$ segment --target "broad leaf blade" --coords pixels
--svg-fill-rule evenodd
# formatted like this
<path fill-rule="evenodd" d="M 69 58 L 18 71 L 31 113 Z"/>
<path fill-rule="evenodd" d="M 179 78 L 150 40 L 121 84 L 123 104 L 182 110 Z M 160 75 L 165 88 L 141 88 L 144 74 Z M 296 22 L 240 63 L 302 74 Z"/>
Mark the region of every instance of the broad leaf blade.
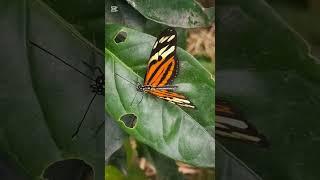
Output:
<path fill-rule="evenodd" d="M 132 82 L 137 81 L 141 82 L 145 72 L 148 57 L 155 39 L 154 37 L 126 28 L 120 26 L 110 25 L 106 25 L 106 88 L 106 110 L 114 119 L 118 121 L 122 128 L 139 140 L 171 158 L 199 166 L 210 167 L 214 167 L 214 139 L 206 129 L 211 130 L 214 125 L 214 82 L 211 74 L 206 71 L 193 57 L 182 50 L 178 48 L 178 57 L 180 61 L 180 72 L 174 83 L 179 87 L 177 91 L 185 95 L 197 106 L 197 110 L 184 109 L 149 95 L 138 93 L 135 101 L 131 104 L 137 91 L 135 86 L 115 74 L 116 73 Z M 120 120 L 122 116 L 130 113 L 137 116 L 136 127 L 132 129 L 125 126 Z M 114 40 L 119 31 L 127 33 L 127 37 L 124 42 L 117 44 Z M 138 102 L 142 95 L 143 97 L 142 102 Z"/>
<path fill-rule="evenodd" d="M 96 139 L 92 136 L 97 125 L 104 120 L 99 118 L 99 113 L 104 114 L 103 109 L 98 107 L 103 107 L 103 98 L 96 100 L 87 116 L 86 123 L 81 130 L 78 139 L 74 140 L 70 137 L 81 119 L 92 94 L 89 87 L 91 82 L 77 72 L 58 61 L 48 54 L 31 45 L 28 40 L 35 41 L 42 45 L 61 57 L 67 59 L 69 63 L 89 74 L 94 75 L 85 66 L 81 66 L 81 60 L 98 64 L 103 62 L 102 55 L 86 41 L 68 24 L 64 21 L 52 10 L 40 1 L 6 1 L 2 7 L 1 21 L 7 24 L 0 33 L 2 40 L 1 47 L 6 50 L 1 51 L 1 70 L 0 89 L 1 93 L 0 113 L 2 118 L 0 122 L 0 152 L 14 164 L 16 169 L 34 179 L 41 177 L 47 167 L 58 161 L 73 158 L 83 159 L 95 169 L 96 178 L 103 177 L 103 160 L 104 155 L 103 146 L 104 133 L 100 133 Z M 96 55 L 96 60 L 91 58 Z"/>
<path fill-rule="evenodd" d="M 215 154 L 217 162 L 216 171 L 216 176 L 217 174 L 216 179 L 221 180 L 262 180 L 261 177 L 260 177 L 242 162 L 226 149 L 221 144 L 216 142 L 216 154 Z"/>
<path fill-rule="evenodd" d="M 105 160 L 107 165 L 109 161 L 112 154 L 122 147 L 123 143 L 124 140 L 126 136 L 122 129 L 119 128 L 119 127 L 114 120 L 112 120 L 108 114 L 106 114 L 105 123 Z"/>
<path fill-rule="evenodd" d="M 105 7 L 105 24 L 115 23 L 119 24 L 124 25 L 131 28 L 142 30 L 145 24 L 147 19 L 144 17 L 137 11 L 124 0 L 106 0 Z"/>
<path fill-rule="evenodd" d="M 245 118 L 257 127 L 258 131 L 265 135 L 270 143 L 270 147 L 266 149 L 258 148 L 237 142 L 222 141 L 224 145 L 234 154 L 256 172 L 264 179 L 304 179 L 316 180 L 318 172 L 317 166 L 319 159 L 318 153 L 320 149 L 318 138 L 320 131 L 318 127 L 320 114 L 318 110 L 320 102 L 320 66 L 311 55 L 307 43 L 293 30 L 263 1 L 252 0 L 246 1 L 227 0 L 218 5 L 218 23 L 220 24 L 217 35 L 221 41 L 217 42 L 217 58 L 216 72 L 218 84 L 216 93 L 220 96 L 227 99 L 243 114 Z"/>
<path fill-rule="evenodd" d="M 136 0 L 127 0 L 127 2 L 144 16 L 149 19 L 156 22 L 170 26 L 175 27 L 192 28 L 210 26 L 213 22 L 213 18 L 212 13 L 208 13 L 197 1 L 193 0 L 177 0 L 173 1 L 169 0 L 158 1 Z M 209 9 L 212 11 L 214 9 Z"/>

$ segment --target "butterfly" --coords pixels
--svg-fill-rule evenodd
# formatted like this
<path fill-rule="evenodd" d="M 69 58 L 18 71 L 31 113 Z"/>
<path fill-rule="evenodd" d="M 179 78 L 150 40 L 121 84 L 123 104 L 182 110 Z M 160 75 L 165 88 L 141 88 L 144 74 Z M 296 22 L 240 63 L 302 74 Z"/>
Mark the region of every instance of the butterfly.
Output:
<path fill-rule="evenodd" d="M 221 99 L 216 97 L 216 112 L 215 131 L 216 135 L 223 137 L 239 140 L 249 143 L 258 145 L 263 147 L 267 147 L 269 144 L 265 136 L 258 132 L 255 127 L 245 120 L 243 118 L 240 114 L 229 102 L 221 100 Z"/>
<path fill-rule="evenodd" d="M 171 84 L 178 73 L 179 69 L 179 61 L 176 54 L 177 44 L 177 35 L 176 31 L 172 28 L 168 28 L 161 32 L 154 44 L 150 55 L 144 80 L 143 84 L 136 82 L 136 87 L 137 91 L 147 93 L 152 95 L 156 97 L 179 106 L 196 109 L 196 106 L 183 95 L 175 92 L 172 92 L 178 87 Z M 121 77 L 126 80 L 127 79 L 117 74 L 120 78 Z"/>
<path fill-rule="evenodd" d="M 90 86 L 91 90 L 93 93 L 93 95 L 88 105 L 84 114 L 75 131 L 72 135 L 72 138 L 76 137 L 85 119 L 90 107 L 94 100 L 97 95 L 101 95 L 104 96 L 105 90 L 105 76 L 102 70 L 98 67 L 94 67 L 90 65 L 84 61 L 82 61 L 86 66 L 90 68 L 93 72 L 98 71 L 99 75 L 98 75 L 94 78 L 88 75 L 76 68 L 60 57 L 59 57 L 47 49 L 46 49 L 37 43 L 30 40 L 29 39 L 29 43 L 35 47 L 41 50 L 50 55 L 61 62 L 79 73 L 88 79 L 92 81 L 92 83 Z M 104 121 L 99 126 L 96 132 L 96 134 L 103 125 L 104 125 Z"/>

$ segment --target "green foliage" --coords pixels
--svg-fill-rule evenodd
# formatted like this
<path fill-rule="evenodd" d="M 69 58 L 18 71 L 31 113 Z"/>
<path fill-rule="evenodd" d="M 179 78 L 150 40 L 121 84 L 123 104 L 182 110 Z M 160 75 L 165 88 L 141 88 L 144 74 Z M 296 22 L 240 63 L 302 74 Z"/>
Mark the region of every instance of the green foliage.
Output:
<path fill-rule="evenodd" d="M 105 124 L 105 160 L 107 164 L 110 159 L 111 155 L 119 149 L 121 148 L 126 137 L 126 135 L 119 127 L 116 122 L 115 122 L 110 118 L 108 114 L 106 115 Z"/>
<path fill-rule="evenodd" d="M 250 147 L 246 144 L 224 141 L 223 144 L 233 153 L 251 168 L 255 170 L 263 179 L 275 179 L 292 180 L 303 179 L 314 180 L 319 179 L 317 164 L 319 160 L 318 154 L 320 147 L 317 139 L 320 133 L 319 126 L 319 118 L 320 114 L 317 108 L 320 103 L 320 66 L 310 54 L 310 50 L 304 40 L 285 23 L 275 13 L 265 2 L 256 0 L 240 1 L 227 0 L 220 3 L 220 7 L 217 11 L 218 33 L 219 39 L 217 49 L 217 80 L 219 84 L 216 89 L 217 95 L 229 100 L 244 114 L 247 119 L 257 126 L 258 130 L 265 135 L 270 142 L 270 147 L 265 149 Z"/>
<path fill-rule="evenodd" d="M 159 23 L 168 25 L 174 27 L 192 28 L 199 27 L 210 26 L 213 21 L 213 17 L 212 8 L 211 11 L 206 11 L 197 1 L 193 0 L 178 0 L 172 1 L 168 0 L 162 1 L 156 0 L 158 1 L 136 0 L 126 0 L 130 5 L 142 14 L 146 18 Z"/>
<path fill-rule="evenodd" d="M 138 158 L 138 153 L 135 148 L 134 150 L 132 147 L 130 143 L 129 139 L 127 139 L 123 141 L 123 147 L 113 154 L 109 163 L 107 164 L 105 174 L 105 178 L 114 180 L 112 179 L 118 180 L 116 179 L 131 180 L 142 180 L 147 179 L 144 174 L 144 173 L 139 167 L 137 162 Z"/>
<path fill-rule="evenodd" d="M 125 178 L 125 177 L 116 167 L 109 165 L 105 167 L 105 180 L 110 180 L 108 179 L 117 180 L 124 180 Z"/>
<path fill-rule="evenodd" d="M 83 0 L 67 0 L 69 1 L 61 0 L 44 0 L 45 4 L 46 3 L 53 9 L 69 23 L 73 25 L 85 38 L 97 47 L 102 50 L 104 46 L 104 28 L 103 30 L 104 24 L 104 0 L 97 0 L 93 1 Z"/>
<path fill-rule="evenodd" d="M 143 30 L 145 24 L 147 20 L 137 11 L 133 8 L 124 0 L 106 0 L 105 9 L 105 24 L 112 23 L 122 24 L 127 26 L 128 27 L 133 28 L 139 30 Z M 116 6 L 118 10 L 117 12 L 112 12 L 112 6 Z"/>
<path fill-rule="evenodd" d="M 131 81 L 139 80 L 141 82 L 145 72 L 148 58 L 155 38 L 149 35 L 156 36 L 169 25 L 175 27 L 178 34 L 178 45 L 182 48 L 186 47 L 187 30 L 179 27 L 189 28 L 208 26 L 213 23 L 213 12 L 202 8 L 199 4 L 192 0 L 180 4 L 172 1 L 130 1 L 118 0 L 116 1 L 106 1 L 106 25 L 106 47 L 105 51 L 106 61 L 106 110 L 122 129 L 138 140 L 144 151 L 141 155 L 147 158 L 157 168 L 157 178 L 183 178 L 178 172 L 174 160 L 180 160 L 197 166 L 214 167 L 214 161 L 214 82 L 211 75 L 190 55 L 180 48 L 178 52 L 178 57 L 181 62 L 179 75 L 173 83 L 179 87 L 178 92 L 185 94 L 194 103 L 199 106 L 197 110 L 183 109 L 146 94 L 138 93 L 135 101 L 130 105 L 137 91 L 134 86 L 113 73 L 117 73 Z M 138 118 L 134 129 L 129 128 L 121 121 L 121 117 L 128 114 L 133 114 Z M 121 31 L 126 33 L 125 41 L 117 44 L 113 39 Z M 118 6 L 118 12 L 111 12 L 111 6 Z M 166 9 L 166 13 L 161 13 L 161 9 Z M 200 92 L 207 96 L 199 96 Z M 131 175 L 128 171 L 126 179 Z M 144 96 L 141 103 L 137 102 Z M 128 164 L 129 169 L 134 164 Z M 177 14 L 184 15 L 177 18 Z M 152 147 L 152 149 L 142 144 Z"/>
<path fill-rule="evenodd" d="M 1 116 L 0 127 L 0 156 L 7 160 L 11 170 L 28 177 L 28 179 L 39 179 L 43 174 L 46 168 L 56 162 L 71 158 L 82 159 L 95 169 L 96 178 L 102 178 L 104 161 L 100 161 L 104 158 L 103 144 L 104 132 L 100 132 L 97 137 L 93 137 L 96 127 L 103 121 L 95 114 L 103 114 L 104 110 L 97 108 L 103 106 L 103 98 L 97 98 L 87 116 L 86 123 L 82 128 L 77 139 L 72 140 L 71 136 L 83 115 L 92 95 L 89 86 L 91 82 L 80 74 L 51 56 L 30 44 L 29 40 L 36 42 L 60 57 L 64 58 L 72 65 L 93 77 L 93 72 L 84 65 L 81 60 L 101 66 L 103 62 L 103 54 L 88 43 L 80 34 L 53 11 L 40 1 L 1 1 L 0 5 L 1 11 L 0 17 L 1 24 L 6 24 L 0 33 L 2 41 L 2 47 L 7 47 L 0 52 L 1 61 L 0 92 L 1 96 L 0 111 Z"/>

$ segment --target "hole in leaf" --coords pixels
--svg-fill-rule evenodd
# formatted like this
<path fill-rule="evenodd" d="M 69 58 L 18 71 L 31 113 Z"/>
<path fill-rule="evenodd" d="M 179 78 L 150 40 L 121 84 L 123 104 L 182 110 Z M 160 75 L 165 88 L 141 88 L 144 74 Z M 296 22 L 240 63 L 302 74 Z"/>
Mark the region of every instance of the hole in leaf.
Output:
<path fill-rule="evenodd" d="M 136 116 L 133 114 L 128 114 L 121 116 L 120 120 L 127 126 L 125 127 L 134 128 L 135 125 L 137 121 L 137 116 Z"/>
<path fill-rule="evenodd" d="M 120 31 L 116 36 L 114 39 L 114 40 L 116 43 L 120 43 L 125 41 L 127 37 L 127 33 L 123 31 Z"/>
<path fill-rule="evenodd" d="M 66 159 L 68 160 L 64 160 L 55 162 L 48 167 L 46 169 L 44 172 L 43 177 L 49 180 L 69 180 L 73 179 L 84 180 L 93 180 L 94 178 L 94 173 L 93 168 L 82 160 L 78 159 Z"/>

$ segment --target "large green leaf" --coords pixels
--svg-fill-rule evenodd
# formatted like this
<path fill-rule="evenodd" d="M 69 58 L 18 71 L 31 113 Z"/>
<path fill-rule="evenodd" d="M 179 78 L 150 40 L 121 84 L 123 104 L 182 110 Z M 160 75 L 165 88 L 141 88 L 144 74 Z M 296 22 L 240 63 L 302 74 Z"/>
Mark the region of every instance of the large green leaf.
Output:
<path fill-rule="evenodd" d="M 258 131 L 264 134 L 270 142 L 270 147 L 266 149 L 258 148 L 237 142 L 221 141 L 228 149 L 265 179 L 286 179 L 295 180 L 302 179 L 315 180 L 319 178 L 317 165 L 320 159 L 318 153 L 320 149 L 319 137 L 320 133 L 319 109 L 320 101 L 320 66 L 312 56 L 306 43 L 284 22 L 274 12 L 265 2 L 254 0 L 245 1 L 235 0 L 226 0 L 217 5 L 217 23 L 219 27 L 217 31 L 218 41 L 216 75 L 218 84 L 216 89 L 217 95 L 227 99 L 242 112 L 245 118 L 257 127 Z"/>
<path fill-rule="evenodd" d="M 215 171 L 217 172 L 215 178 L 218 180 L 261 180 L 261 177 L 260 177 L 240 160 L 236 157 L 218 142 L 216 140 L 216 155 L 215 153 L 216 159 L 216 167 Z"/>
<path fill-rule="evenodd" d="M 91 76 L 95 75 L 81 61 L 85 61 L 91 64 L 103 65 L 103 53 L 99 52 L 84 39 L 69 25 L 64 21 L 53 11 L 40 1 L 17 1 L 1 1 L 0 22 L 5 24 L 0 32 L 1 39 L 0 66 L 0 112 L 1 116 L 0 125 L 0 149 L 1 155 L 10 161 L 11 167 L 17 172 L 34 179 L 40 178 L 46 168 L 55 162 L 66 159 L 75 158 L 81 159 L 94 168 L 97 178 L 102 180 L 104 163 L 104 132 L 100 132 L 97 137 L 93 137 L 96 128 L 104 119 L 103 98 L 97 97 L 92 105 L 85 122 L 77 139 L 72 140 L 71 136 L 82 117 L 92 96 L 89 86 L 91 82 L 80 74 L 43 51 L 29 44 L 29 40 L 36 42 L 57 55 L 67 60 L 70 64 Z"/>
<path fill-rule="evenodd" d="M 181 49 L 178 49 L 177 54 L 180 61 L 180 73 L 173 83 L 179 87 L 177 91 L 186 95 L 198 108 L 194 110 L 190 109 L 184 109 L 149 95 L 138 93 L 135 101 L 131 104 L 137 91 L 135 86 L 129 83 L 115 74 L 116 73 L 132 82 L 137 80 L 141 82 L 144 75 L 148 58 L 155 38 L 149 35 L 127 28 L 115 25 L 106 25 L 106 32 L 105 66 L 106 76 L 106 110 L 114 119 L 118 121 L 121 127 L 140 141 L 152 147 L 158 151 L 174 159 L 186 162 L 197 166 L 214 167 L 214 140 L 213 136 L 214 124 L 214 81 L 212 75 L 207 71 L 190 55 Z M 126 127 L 120 118 L 128 114 L 134 114 L 137 118 L 137 122 L 135 128 Z M 124 42 L 116 43 L 115 38 L 119 32 L 128 34 Z M 138 102 L 142 95 L 143 97 L 142 102 Z"/>
<path fill-rule="evenodd" d="M 93 1 L 83 0 L 67 0 L 69 1 L 61 0 L 44 0 L 45 4 L 46 3 L 67 21 L 73 25 L 85 38 L 96 46 L 100 49 L 104 49 L 104 21 L 105 17 L 104 10 L 104 6 L 105 0 L 97 0 Z"/>
<path fill-rule="evenodd" d="M 115 23 L 127 26 L 128 27 L 133 28 L 138 30 L 142 30 L 145 24 L 146 20 L 144 17 L 124 0 L 106 0 L 105 7 L 105 24 L 110 24 Z M 117 8 L 114 11 L 113 8 Z"/>
<path fill-rule="evenodd" d="M 213 8 L 210 8 L 210 10 L 203 8 L 197 1 L 193 0 L 174 0 L 176 1 L 168 0 L 155 0 L 151 1 L 145 0 L 127 0 L 128 3 L 145 17 L 153 21 L 170 26 L 175 27 L 191 28 L 200 27 L 210 26 L 213 22 Z"/>

